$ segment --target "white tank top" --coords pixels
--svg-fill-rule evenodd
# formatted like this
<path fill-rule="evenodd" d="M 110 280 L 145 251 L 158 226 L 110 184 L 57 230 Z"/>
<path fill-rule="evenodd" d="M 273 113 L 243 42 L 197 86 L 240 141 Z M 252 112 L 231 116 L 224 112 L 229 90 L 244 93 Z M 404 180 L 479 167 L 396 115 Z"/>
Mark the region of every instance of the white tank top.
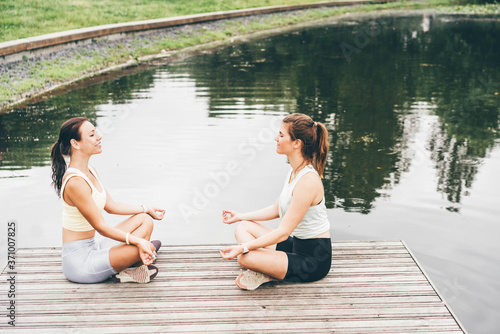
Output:
<path fill-rule="evenodd" d="M 329 230 L 330 226 L 326 212 L 325 200 L 324 196 L 320 203 L 314 206 L 310 206 L 302 220 L 292 233 L 293 236 L 302 239 L 307 239 L 315 237 Z M 289 183 L 290 177 L 293 169 L 290 170 L 285 181 L 284 187 L 280 195 L 279 204 L 279 214 L 280 218 L 283 218 L 291 203 L 293 190 L 295 186 L 302 176 L 309 172 L 315 173 L 319 175 L 312 165 L 307 165 L 300 171 L 293 181 Z"/>

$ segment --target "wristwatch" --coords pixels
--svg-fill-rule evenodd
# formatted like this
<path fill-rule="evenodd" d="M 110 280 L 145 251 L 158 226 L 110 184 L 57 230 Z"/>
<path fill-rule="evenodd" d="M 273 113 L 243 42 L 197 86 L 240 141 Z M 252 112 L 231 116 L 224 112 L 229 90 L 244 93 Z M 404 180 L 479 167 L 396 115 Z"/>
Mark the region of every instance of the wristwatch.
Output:
<path fill-rule="evenodd" d="M 249 252 L 249 250 L 246 244 L 244 243 L 240 244 L 243 246 L 243 254 L 245 254 Z"/>

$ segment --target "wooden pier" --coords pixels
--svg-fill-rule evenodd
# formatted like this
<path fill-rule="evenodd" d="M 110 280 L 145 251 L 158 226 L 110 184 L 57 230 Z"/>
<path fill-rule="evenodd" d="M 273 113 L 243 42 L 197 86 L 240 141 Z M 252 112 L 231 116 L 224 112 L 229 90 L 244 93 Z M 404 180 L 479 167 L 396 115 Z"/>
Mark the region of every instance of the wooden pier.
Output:
<path fill-rule="evenodd" d="M 61 248 L 19 249 L 16 254 L 15 274 L 10 274 L 6 267 L 0 278 L 1 332 L 28 333 L 216 333 L 395 333 L 466 333 L 463 328 L 436 291 L 403 242 L 399 241 L 344 241 L 333 243 L 333 266 L 327 277 L 315 283 L 297 284 L 271 282 L 254 291 L 242 291 L 233 284 L 240 268 L 236 261 L 223 261 L 218 255 L 219 245 L 172 246 L 166 245 L 160 250 L 157 265 L 161 272 L 150 284 L 142 284 L 105 282 L 100 284 L 75 284 L 66 280 L 61 271 Z M 15 300 L 15 329 L 7 324 L 6 309 L 10 300 Z M 7 298 L 9 286 L 8 278 L 15 276 L 15 298 Z"/>

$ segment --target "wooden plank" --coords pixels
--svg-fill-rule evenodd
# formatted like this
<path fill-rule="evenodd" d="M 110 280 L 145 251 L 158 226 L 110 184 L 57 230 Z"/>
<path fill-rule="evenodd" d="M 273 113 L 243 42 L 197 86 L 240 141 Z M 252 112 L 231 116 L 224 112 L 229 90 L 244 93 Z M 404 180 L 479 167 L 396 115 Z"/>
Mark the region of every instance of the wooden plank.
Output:
<path fill-rule="evenodd" d="M 359 333 L 373 333 L 386 332 L 399 333 L 424 331 L 421 329 L 428 329 L 423 332 L 442 329 L 456 331 L 453 321 L 425 319 L 407 320 L 385 320 L 381 321 L 377 320 L 361 321 L 357 320 L 338 322 L 325 319 L 321 319 L 321 321 L 306 321 L 293 323 L 292 326 L 289 321 L 284 323 L 263 321 L 243 322 L 199 323 L 197 319 L 193 319 L 187 324 L 180 323 L 176 324 L 165 324 L 157 318 L 149 319 L 134 323 L 135 330 L 144 326 L 150 326 L 153 321 L 156 329 L 151 332 L 173 333 L 184 332 L 194 332 L 198 333 L 227 331 L 232 332 L 236 331 L 253 332 L 268 332 L 278 330 L 283 330 L 283 328 L 292 328 L 298 332 L 307 332 L 311 329 L 319 329 L 333 331 L 337 333 L 343 333 L 353 329 Z M 71 325 L 65 324 L 54 324 L 53 328 L 95 329 L 95 327 L 106 327 L 117 326 L 124 327 L 122 322 L 117 323 L 111 322 L 96 322 L 86 327 L 81 326 L 75 322 L 71 322 Z M 28 327 L 23 325 L 16 325 L 16 333 L 18 328 Z M 39 327 L 44 327 L 43 322 Z"/>
<path fill-rule="evenodd" d="M 386 266 L 410 266 L 415 267 L 414 261 L 409 257 L 374 257 L 368 258 L 360 256 L 354 256 L 344 255 L 344 258 L 339 258 L 333 257 L 332 262 L 337 268 L 352 267 L 370 267 L 383 265 Z M 204 257 L 206 258 L 187 259 L 180 257 L 176 258 L 172 257 L 167 253 L 163 253 L 160 249 L 159 258 L 157 262 L 165 265 L 169 267 L 175 265 L 180 265 L 184 264 L 194 266 L 212 266 L 212 262 L 218 262 L 218 265 L 224 267 L 231 267 L 235 261 L 224 261 L 218 256 Z M 16 258 L 16 267 L 44 269 L 56 268 L 61 266 L 60 255 L 58 260 L 52 259 L 48 259 L 44 260 L 40 258 Z"/>
<path fill-rule="evenodd" d="M 382 285 L 397 284 L 404 285 L 418 283 L 427 284 L 427 281 L 420 276 L 415 275 L 413 276 L 390 276 L 384 277 L 374 276 L 355 276 L 351 277 L 341 276 L 327 276 L 322 280 L 322 284 L 328 285 L 333 284 L 337 286 L 343 286 L 372 285 L 375 283 Z M 154 282 L 158 288 L 186 287 L 219 286 L 221 281 L 220 279 L 194 279 L 192 280 L 171 280 L 158 282 Z M 29 292 L 33 291 L 37 291 L 50 288 L 50 291 L 66 291 L 68 288 L 65 283 L 70 284 L 65 279 L 60 282 L 43 282 L 30 280 L 22 281 L 23 291 Z M 96 291 L 98 292 L 109 288 L 107 285 L 99 284 L 92 288 L 85 289 L 88 291 Z M 135 290 L 134 288 L 130 287 L 131 292 Z M 231 279 L 225 280 L 232 281 Z"/>
<path fill-rule="evenodd" d="M 323 299 L 309 297 L 301 299 L 301 305 L 291 305 L 289 300 L 280 299 L 276 299 L 271 296 L 269 298 L 237 300 L 238 307 L 243 309 L 259 307 L 271 308 L 274 307 L 295 307 L 302 308 L 306 305 L 313 305 L 319 308 L 349 309 L 351 310 L 382 307 L 390 308 L 411 307 L 440 307 L 442 303 L 440 299 L 435 296 L 396 297 L 374 298 L 349 298 L 349 303 L 345 303 L 345 298 Z M 33 300 L 27 301 L 19 301 L 19 305 L 22 305 L 23 312 L 49 312 L 62 313 L 75 309 L 82 311 L 94 312 L 99 311 L 107 311 L 109 307 L 108 303 L 94 303 L 91 309 L 88 308 L 88 303 L 84 303 L 79 299 L 68 299 L 63 303 L 51 303 L 49 308 L 45 307 L 50 304 L 48 301 L 42 300 L 37 303 Z M 214 309 L 231 307 L 235 305 L 235 301 L 223 299 L 207 299 L 203 301 L 177 300 L 159 300 L 154 303 L 154 307 L 158 309 L 164 309 L 168 308 L 181 310 L 202 309 L 214 310 Z M 122 310 L 126 310 L 143 309 L 145 301 L 132 299 L 120 306 Z"/>
<path fill-rule="evenodd" d="M 334 257 L 330 274 L 318 282 L 298 284 L 271 282 L 254 291 L 241 291 L 233 282 L 240 269 L 236 261 L 221 261 L 217 252 L 223 245 L 167 246 L 160 251 L 157 263 L 161 274 L 150 284 L 123 284 L 108 282 L 97 284 L 75 284 L 66 280 L 61 271 L 61 248 L 20 249 L 16 254 L 17 271 L 16 276 L 16 332 L 114 333 L 171 332 L 187 333 L 212 332 L 244 332 L 301 333 L 305 332 L 368 333 L 465 333 L 401 241 L 351 241 L 332 243 Z M 0 294 L 5 296 L 7 289 L 4 271 L 1 276 Z M 0 300 L 0 308 L 5 311 L 8 301 Z M 6 325 L 0 324 L 0 331 Z"/>
<path fill-rule="evenodd" d="M 317 324 L 305 323 L 301 327 L 285 330 L 286 326 L 270 328 L 256 328 L 244 333 L 310 333 L 329 333 L 333 332 L 338 333 L 383 333 L 392 334 L 421 333 L 433 334 L 431 333 L 463 333 L 456 331 L 449 327 L 442 327 L 438 330 L 433 330 L 421 328 L 410 328 L 406 329 L 400 328 L 379 328 L 375 329 L 367 328 L 360 329 L 354 328 L 341 328 L 329 329 Z M 181 327 L 176 327 L 150 326 L 146 327 L 144 332 L 135 330 L 129 327 L 121 327 L 121 328 L 101 326 L 84 330 L 65 327 L 56 332 L 71 333 L 217 333 L 224 331 L 235 333 L 240 333 L 245 326 L 239 325 L 228 326 L 224 327 L 220 326 L 208 326 L 202 329 L 191 326 L 191 328 Z M 20 328 L 16 328 L 16 333 L 31 333 Z M 37 327 L 37 333 L 47 333 L 43 331 Z"/>

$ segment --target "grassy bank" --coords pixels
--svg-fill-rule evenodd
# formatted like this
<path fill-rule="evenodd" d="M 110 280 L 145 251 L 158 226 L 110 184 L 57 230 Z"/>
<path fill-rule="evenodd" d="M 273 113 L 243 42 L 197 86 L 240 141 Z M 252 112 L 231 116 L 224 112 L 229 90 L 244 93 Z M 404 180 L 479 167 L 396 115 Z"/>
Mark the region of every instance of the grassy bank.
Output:
<path fill-rule="evenodd" d="M 434 8 L 441 11 L 454 12 L 469 11 L 495 13 L 500 7 L 499 5 L 483 6 L 450 6 L 451 0 L 434 0 L 430 2 L 397 2 L 385 4 L 308 10 L 298 12 L 267 15 L 262 17 L 255 17 L 249 20 L 245 18 L 224 22 L 215 26 L 193 28 L 189 33 L 184 32 L 152 39 L 147 41 L 134 42 L 128 45 L 117 44 L 104 50 L 80 52 L 71 57 L 37 61 L 27 61 L 22 64 L 22 71 L 5 70 L 0 72 L 0 109 L 16 101 L 38 94 L 55 86 L 90 76 L 94 73 L 127 63 L 129 65 L 143 61 L 144 57 L 184 49 L 189 47 L 209 44 L 211 47 L 225 43 L 239 36 L 300 23 L 313 21 L 346 13 L 364 12 L 385 9 L 415 9 Z M 277 4 L 285 1 L 251 1 L 254 6 L 256 2 L 260 6 L 268 3 Z M 214 3 L 214 1 L 192 1 L 202 3 Z M 219 7 L 227 1 L 216 1 Z M 245 3 L 245 1 L 234 1 L 234 4 Z M 172 0 L 172 4 L 181 3 Z M 125 21 L 139 19 L 135 17 Z M 153 1 L 142 1 L 147 4 Z M 294 1 L 286 1 L 289 5 Z M 94 1 L 79 1 L 90 3 Z M 114 1 L 103 1 L 109 3 Z M 295 1 L 302 3 L 306 1 Z M 109 23 L 103 22 L 95 24 Z"/>
<path fill-rule="evenodd" d="M 167 1 L 147 0 L 96 0 L 82 0 L 78 1 L 58 0 L 1 0 L 0 5 L 0 42 L 12 40 L 55 32 L 99 25 L 178 16 L 183 15 L 269 6 L 300 4 L 318 2 L 318 0 L 188 0 L 171 0 Z"/>

